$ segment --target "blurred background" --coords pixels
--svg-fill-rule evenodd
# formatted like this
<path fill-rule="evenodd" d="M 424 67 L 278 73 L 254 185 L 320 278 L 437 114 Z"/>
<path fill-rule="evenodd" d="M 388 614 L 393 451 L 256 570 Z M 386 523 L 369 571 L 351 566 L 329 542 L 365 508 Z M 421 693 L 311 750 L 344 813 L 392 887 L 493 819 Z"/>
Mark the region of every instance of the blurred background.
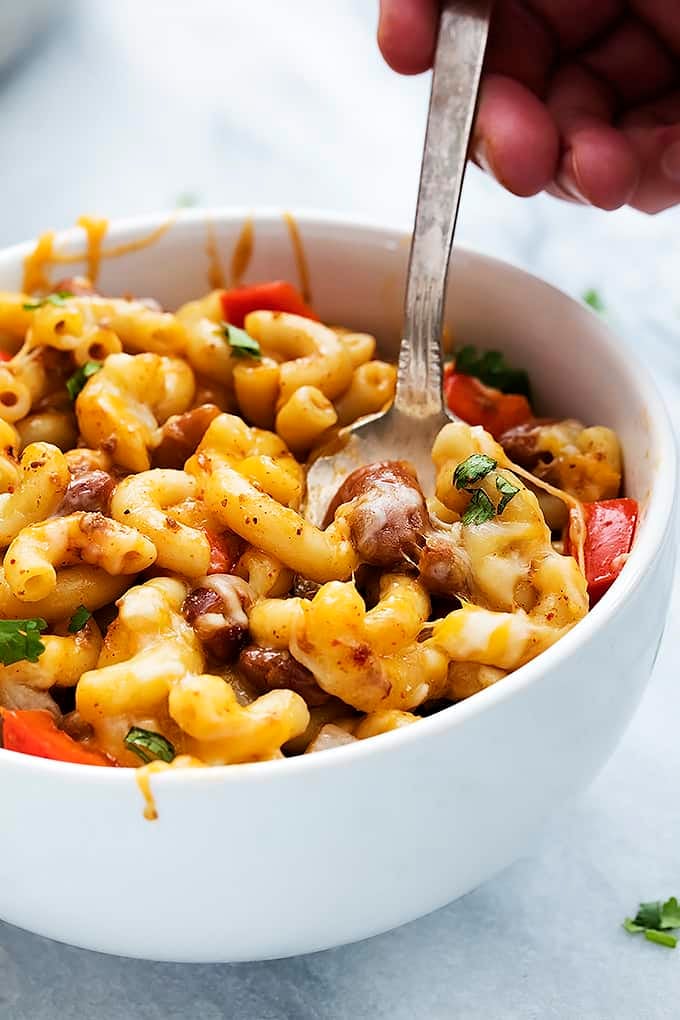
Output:
<path fill-rule="evenodd" d="M 377 0 L 59 0 L 0 0 L 0 247 L 70 224 L 83 212 L 114 217 L 195 203 L 324 208 L 408 228 L 414 211 L 429 80 L 397 78 L 382 62 L 375 43 Z M 537 846 L 507 872 L 457 903 L 398 931 L 356 946 L 295 960 L 249 965 L 183 968 L 99 957 L 0 926 L 0 1020 L 128 1020 L 216 1020 L 228 1016 L 277 1019 L 499 1017 L 593 1019 L 615 1016 L 678 1017 L 676 1001 L 666 993 L 673 953 L 635 943 L 619 930 L 620 920 L 641 899 L 677 892 L 677 780 L 680 764 L 675 718 L 667 706 L 677 704 L 677 646 L 665 642 L 650 691 L 620 749 L 586 796 L 562 812 Z M 630 211 L 607 214 L 546 198 L 516 200 L 472 167 L 464 191 L 458 241 L 529 269 L 578 297 L 595 287 L 616 329 L 654 371 L 680 423 L 680 290 L 680 209 L 652 218 Z M 677 588 L 669 631 L 680 621 Z M 30 39 L 34 11 L 43 28 Z"/>

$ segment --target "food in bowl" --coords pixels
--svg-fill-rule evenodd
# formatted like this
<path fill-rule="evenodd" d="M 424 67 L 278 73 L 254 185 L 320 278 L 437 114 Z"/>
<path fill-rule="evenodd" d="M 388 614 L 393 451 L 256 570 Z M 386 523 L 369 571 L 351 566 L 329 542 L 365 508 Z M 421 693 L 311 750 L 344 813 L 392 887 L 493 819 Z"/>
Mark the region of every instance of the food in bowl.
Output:
<path fill-rule="evenodd" d="M 544 820 L 585 788 L 608 759 L 637 707 L 651 672 L 672 590 L 676 453 L 669 419 L 645 368 L 600 317 L 535 277 L 492 258 L 458 249 L 447 300 L 447 322 L 456 343 L 503 350 L 510 363 L 530 369 L 536 413 L 605 424 L 616 430 L 625 460 L 625 494 L 640 502 L 640 520 L 626 567 L 598 606 L 544 653 L 471 698 L 371 740 L 355 740 L 329 753 L 212 768 L 167 768 L 163 762 L 135 768 L 89 768 L 0 749 L 0 806 L 5 834 L 0 853 L 0 917 L 14 925 L 100 952 L 188 962 L 254 960 L 315 951 L 385 931 L 441 906 L 479 885 L 531 847 Z M 209 289 L 213 240 L 231 285 L 230 254 L 239 245 L 247 210 L 183 211 L 167 230 L 167 214 L 112 223 L 103 242 L 84 246 L 81 228 L 56 235 L 46 283 L 22 289 L 47 294 L 57 291 L 64 262 L 90 271 L 101 251 L 97 289 L 108 294 L 153 294 L 170 310 Z M 379 357 L 388 362 L 396 358 L 409 247 L 400 230 L 305 213 L 297 219 L 309 266 L 313 307 L 326 323 L 348 322 L 377 336 Z M 279 212 L 256 211 L 247 280 L 301 279 L 285 221 Z M 0 253 L 0 290 L 21 291 L 23 267 L 36 248 L 32 242 Z M 139 809 L 139 788 L 150 782 L 159 817 L 151 826 Z M 230 881 L 229 861 L 243 862 L 256 881 Z M 73 889 L 96 889 L 97 910 L 90 896 L 74 896 Z M 145 903 L 130 926 L 130 903 Z M 58 882 L 45 860 L 59 860 Z"/>
<path fill-rule="evenodd" d="M 0 526 L 4 557 L 0 582 L 0 711 L 4 749 L 81 764 L 162 767 L 243 763 L 314 752 L 386 733 L 483 690 L 545 650 L 576 624 L 616 578 L 631 550 L 638 504 L 620 496 L 622 472 L 618 437 L 608 428 L 533 416 L 527 373 L 510 368 L 499 353 L 460 347 L 445 372 L 445 399 L 458 418 L 442 430 L 433 446 L 436 491 L 425 494 L 408 462 L 369 464 L 346 478 L 334 493 L 322 528 L 304 517 L 305 463 L 339 428 L 389 405 L 396 381 L 395 365 L 376 359 L 374 336 L 321 323 L 303 295 L 291 283 L 276 281 L 211 292 L 169 313 L 152 300 L 101 296 L 85 278 L 72 278 L 45 294 L 0 294 L 0 434 L 4 491 Z"/>

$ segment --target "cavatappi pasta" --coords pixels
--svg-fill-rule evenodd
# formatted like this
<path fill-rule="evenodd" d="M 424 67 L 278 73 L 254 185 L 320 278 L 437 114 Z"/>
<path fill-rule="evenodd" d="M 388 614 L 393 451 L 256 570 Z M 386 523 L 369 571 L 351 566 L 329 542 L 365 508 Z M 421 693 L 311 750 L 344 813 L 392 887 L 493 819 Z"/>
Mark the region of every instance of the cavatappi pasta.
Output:
<path fill-rule="evenodd" d="M 321 528 L 304 516 L 305 464 L 311 452 L 350 422 L 387 407 L 394 393 L 396 368 L 377 358 L 373 336 L 323 324 L 288 283 L 213 292 L 170 313 L 151 301 L 99 296 L 83 279 L 65 281 L 50 295 L 0 293 L 0 546 L 0 710 L 4 748 L 75 762 L 129 766 L 156 761 L 190 766 L 262 761 L 339 746 L 419 722 L 423 715 L 489 687 L 554 643 L 587 613 L 595 528 L 587 533 L 585 573 L 566 551 L 569 505 L 590 508 L 620 503 L 621 461 L 617 437 L 608 429 L 533 417 L 525 396 L 503 393 L 453 366 L 447 372 L 446 399 L 463 420 L 444 427 L 431 450 L 436 470 L 436 491 L 424 494 L 407 462 L 367 465 L 342 482 Z M 621 567 L 629 547 L 608 551 L 612 574 Z"/>

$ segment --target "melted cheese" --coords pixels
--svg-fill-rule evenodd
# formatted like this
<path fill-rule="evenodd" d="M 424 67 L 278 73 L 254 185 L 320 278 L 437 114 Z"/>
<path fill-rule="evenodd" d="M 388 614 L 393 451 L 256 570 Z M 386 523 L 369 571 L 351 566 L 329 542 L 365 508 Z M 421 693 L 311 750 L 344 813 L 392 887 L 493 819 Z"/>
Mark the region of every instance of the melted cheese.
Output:
<path fill-rule="evenodd" d="M 291 213 L 285 211 L 283 218 L 288 229 L 295 259 L 298 275 L 300 288 L 304 301 L 309 304 L 312 304 L 310 285 L 308 265 L 302 241 L 296 221 Z"/>

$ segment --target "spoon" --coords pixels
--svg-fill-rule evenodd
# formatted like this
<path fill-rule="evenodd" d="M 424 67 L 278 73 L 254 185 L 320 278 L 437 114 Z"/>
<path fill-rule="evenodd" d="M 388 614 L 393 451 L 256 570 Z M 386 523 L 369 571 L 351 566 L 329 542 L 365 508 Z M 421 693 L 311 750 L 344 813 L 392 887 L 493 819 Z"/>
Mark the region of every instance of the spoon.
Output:
<path fill-rule="evenodd" d="M 441 330 L 448 268 L 477 98 L 493 0 L 444 0 L 441 11 L 415 221 L 408 268 L 403 335 L 400 348 L 395 399 L 389 410 L 363 418 L 342 431 L 330 448 L 322 449 L 310 467 L 307 478 L 306 517 L 321 526 L 328 505 L 345 478 L 359 466 L 386 460 L 408 460 L 415 468 L 422 488 L 432 491 L 434 478 L 431 450 L 434 439 L 444 425 L 455 418 L 445 407 L 442 394 Z"/>

